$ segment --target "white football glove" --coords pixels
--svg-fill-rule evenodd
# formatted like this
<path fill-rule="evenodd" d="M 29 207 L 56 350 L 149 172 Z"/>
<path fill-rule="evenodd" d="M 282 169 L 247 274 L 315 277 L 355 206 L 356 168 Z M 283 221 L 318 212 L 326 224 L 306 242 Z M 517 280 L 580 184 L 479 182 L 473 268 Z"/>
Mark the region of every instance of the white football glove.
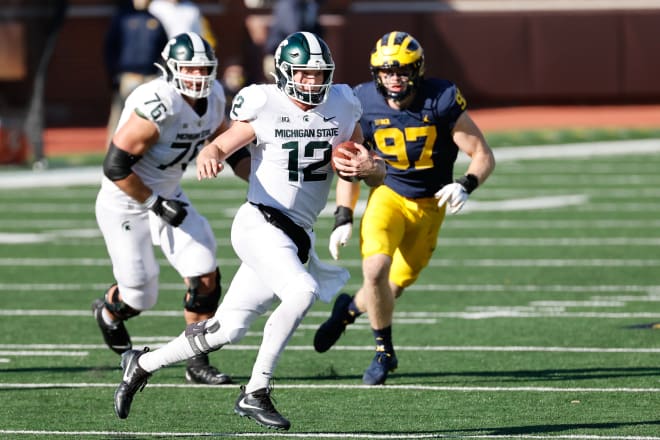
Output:
<path fill-rule="evenodd" d="M 446 202 L 447 208 L 450 214 L 455 214 L 460 211 L 467 200 L 469 195 L 465 187 L 459 183 L 455 182 L 446 185 L 433 195 L 438 199 L 438 206 L 442 207 Z"/>
<path fill-rule="evenodd" d="M 352 223 L 347 223 L 337 227 L 333 230 L 329 239 L 329 250 L 331 255 L 334 260 L 339 260 L 339 246 L 345 246 L 352 235 L 352 230 L 353 226 Z"/>

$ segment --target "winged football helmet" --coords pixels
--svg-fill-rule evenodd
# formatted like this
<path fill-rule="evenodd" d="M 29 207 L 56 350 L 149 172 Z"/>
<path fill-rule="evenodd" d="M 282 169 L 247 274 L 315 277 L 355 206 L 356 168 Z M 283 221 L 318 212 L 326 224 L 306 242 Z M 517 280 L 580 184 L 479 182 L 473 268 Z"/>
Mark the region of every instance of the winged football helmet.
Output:
<path fill-rule="evenodd" d="M 157 65 L 164 73 L 167 80 L 182 94 L 197 99 L 207 97 L 210 93 L 213 82 L 216 78 L 218 62 L 214 52 L 209 43 L 196 33 L 188 32 L 177 35 L 170 39 L 161 53 L 161 60 Z M 183 73 L 181 67 L 207 67 L 206 74 L 199 75 Z"/>
<path fill-rule="evenodd" d="M 324 102 L 327 97 L 328 90 L 331 85 L 335 67 L 330 50 L 325 42 L 315 34 L 308 32 L 296 32 L 286 37 L 277 48 L 274 56 L 275 66 L 275 74 L 277 86 L 288 96 L 300 102 L 310 105 L 318 105 Z M 303 91 L 300 83 L 294 83 L 294 73 L 298 70 L 323 70 L 323 84 L 315 87 L 310 91 Z"/>
<path fill-rule="evenodd" d="M 378 40 L 374 48 L 371 53 L 370 64 L 371 72 L 379 92 L 388 98 L 400 101 L 409 96 L 412 92 L 418 88 L 424 74 L 424 56 L 423 49 L 417 40 L 406 32 L 394 31 L 386 34 Z M 408 82 L 408 86 L 404 91 L 396 93 L 389 92 L 381 81 L 378 75 L 378 71 L 385 69 L 392 69 L 395 68 L 409 68 L 411 72 Z"/>

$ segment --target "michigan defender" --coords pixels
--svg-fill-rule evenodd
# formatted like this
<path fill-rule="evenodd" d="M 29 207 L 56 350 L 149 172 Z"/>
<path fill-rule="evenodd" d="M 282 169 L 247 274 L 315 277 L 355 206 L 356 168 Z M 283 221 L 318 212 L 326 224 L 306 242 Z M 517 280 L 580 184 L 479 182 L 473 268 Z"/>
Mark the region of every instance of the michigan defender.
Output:
<path fill-rule="evenodd" d="M 187 287 L 183 302 L 186 323 L 194 323 L 213 316 L 221 296 L 220 273 L 216 265 L 216 241 L 207 220 L 196 211 L 183 191 L 180 184 L 184 171 L 207 140 L 226 128 L 224 90 L 216 80 L 217 60 L 209 44 L 196 33 L 184 33 L 173 38 L 164 47 L 160 66 L 165 75 L 140 86 L 128 97 L 104 161 L 104 176 L 96 202 L 96 218 L 104 237 L 116 280 L 101 299 L 96 300 L 91 307 L 106 344 L 119 355 L 131 349 L 132 344 L 124 321 L 154 306 L 157 300 L 159 268 L 152 246 L 159 245 L 167 259 L 183 278 Z M 220 384 L 230 382 L 230 377 L 211 366 L 207 354 L 200 354 L 188 362 L 185 375 L 189 383 Z M 228 159 L 239 176 L 246 180 L 249 172 L 249 153 L 242 152 Z"/>
<path fill-rule="evenodd" d="M 374 144 L 376 153 L 385 160 L 387 171 L 385 182 L 371 192 L 360 227 L 363 277 L 363 284 L 354 297 L 344 293 L 337 298 L 330 318 L 319 327 L 314 338 L 315 350 L 325 352 L 336 342 L 349 324 L 362 313 L 367 312 L 376 344 L 376 353 L 363 376 L 363 383 L 370 385 L 383 384 L 389 374 L 398 364 L 392 340 L 392 319 L 395 301 L 417 278 L 432 256 L 446 209 L 453 214 L 460 210 L 471 192 L 487 179 L 495 165 L 494 157 L 482 134 L 466 111 L 467 104 L 456 85 L 444 79 L 424 79 L 424 56 L 422 46 L 409 33 L 394 31 L 386 34 L 377 41 L 370 60 L 373 82 L 357 85 L 355 91 L 364 109 L 360 122 L 366 141 Z M 344 245 L 351 236 L 353 213 L 357 196 L 353 191 L 360 188 L 340 181 L 337 190 L 337 205 L 335 226 L 330 241 L 330 253 L 337 260 L 340 245 Z M 453 181 L 453 168 L 459 149 L 472 158 L 466 174 Z"/>
<path fill-rule="evenodd" d="M 122 356 L 123 378 L 115 393 L 115 412 L 121 418 L 128 417 L 134 394 L 145 385 L 151 373 L 167 365 L 240 341 L 254 320 L 276 305 L 263 330 L 263 338 L 248 383 L 242 388 L 234 406 L 235 412 L 269 428 L 288 430 L 291 423 L 276 410 L 271 400 L 271 377 L 289 339 L 317 298 L 329 301 L 348 279 L 348 272 L 342 268 L 321 263 L 314 250 L 313 225 L 327 201 L 333 179 L 331 152 L 333 147 L 349 139 L 357 142 L 358 152 L 334 166 L 347 177 L 358 176 L 371 186 L 382 183 L 385 170 L 383 161 L 373 156 L 360 143 L 363 138 L 358 120 L 361 114 L 360 103 L 346 84 L 332 85 L 334 64 L 327 44 L 313 33 L 297 32 L 282 40 L 275 54 L 276 84 L 250 85 L 235 95 L 230 116 L 234 121 L 230 128 L 201 151 L 197 160 L 197 172 L 200 179 L 214 177 L 223 169 L 221 162 L 242 145 L 254 142 L 250 148 L 252 157 L 247 202 L 239 208 L 232 225 L 232 245 L 242 262 L 215 316 L 207 321 L 188 326 L 182 334 L 160 349 L 151 352 L 132 350 Z"/>

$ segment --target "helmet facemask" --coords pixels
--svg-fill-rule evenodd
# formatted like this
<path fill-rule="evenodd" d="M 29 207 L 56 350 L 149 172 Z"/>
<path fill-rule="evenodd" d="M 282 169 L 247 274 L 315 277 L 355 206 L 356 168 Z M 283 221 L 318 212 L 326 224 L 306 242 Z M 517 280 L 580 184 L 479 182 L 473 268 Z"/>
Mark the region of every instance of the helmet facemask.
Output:
<path fill-rule="evenodd" d="M 164 72 L 168 81 L 183 95 L 196 99 L 205 98 L 210 94 L 212 85 L 216 78 L 217 70 L 217 60 L 209 43 L 195 33 L 185 33 L 172 38 L 165 47 L 161 55 L 164 67 L 159 65 Z M 185 73 L 181 70 L 186 67 L 199 68 L 205 68 L 206 74 L 197 74 Z"/>
<path fill-rule="evenodd" d="M 287 37 L 278 47 L 275 54 L 276 81 L 279 88 L 288 96 L 302 103 L 315 106 L 323 103 L 327 98 L 327 93 L 332 83 L 335 66 L 328 47 L 322 39 L 309 32 L 297 32 Z M 321 84 L 313 85 L 295 82 L 294 77 L 296 73 L 302 70 L 312 70 L 323 71 L 323 80 Z"/>
<path fill-rule="evenodd" d="M 379 92 L 387 98 L 396 101 L 402 101 L 413 93 L 419 86 L 423 78 L 424 72 L 424 56 L 422 47 L 412 36 L 404 32 L 395 32 L 386 33 L 377 43 L 371 54 L 370 68 L 374 81 Z M 400 70 L 405 70 L 409 72 L 406 88 L 399 92 L 393 92 L 387 89 L 386 85 L 382 81 L 379 75 L 379 71 L 389 69 Z"/>

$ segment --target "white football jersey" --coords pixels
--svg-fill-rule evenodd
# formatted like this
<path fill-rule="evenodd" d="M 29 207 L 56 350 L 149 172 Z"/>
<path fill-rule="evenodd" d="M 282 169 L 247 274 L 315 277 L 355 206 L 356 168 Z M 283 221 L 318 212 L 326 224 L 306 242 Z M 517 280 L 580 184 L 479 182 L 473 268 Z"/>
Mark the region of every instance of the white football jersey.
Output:
<path fill-rule="evenodd" d="M 133 172 L 139 176 L 154 192 L 166 198 L 174 197 L 180 191 L 179 185 L 184 172 L 189 163 L 196 158 L 198 152 L 221 124 L 225 117 L 225 95 L 222 85 L 216 80 L 207 99 L 207 109 L 200 117 L 195 111 L 172 86 L 162 78 L 157 78 L 142 85 L 132 92 L 127 99 L 118 124 L 118 129 L 125 124 L 132 113 L 136 112 L 157 125 L 159 130 L 159 139 L 132 168 Z M 122 192 L 110 180 L 104 177 L 102 185 L 105 190 Z"/>
<path fill-rule="evenodd" d="M 344 84 L 332 85 L 324 103 L 305 111 L 296 106 L 275 84 L 262 84 L 245 87 L 234 98 L 231 114 L 231 119 L 250 122 L 256 134 L 255 144 L 250 147 L 251 157 L 251 172 L 247 200 L 253 203 L 260 203 L 279 209 L 301 226 L 309 230 L 326 204 L 334 174 L 331 164 L 331 152 L 333 147 L 344 141 L 349 140 L 362 113 L 361 105 L 350 87 Z"/>

